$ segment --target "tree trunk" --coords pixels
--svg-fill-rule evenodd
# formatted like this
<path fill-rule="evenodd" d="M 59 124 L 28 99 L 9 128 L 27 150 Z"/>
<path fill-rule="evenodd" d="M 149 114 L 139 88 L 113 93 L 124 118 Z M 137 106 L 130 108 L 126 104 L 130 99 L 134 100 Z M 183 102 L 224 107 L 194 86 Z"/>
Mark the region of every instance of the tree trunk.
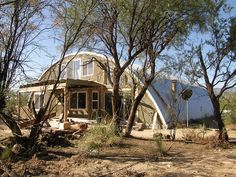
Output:
<path fill-rule="evenodd" d="M 22 136 L 21 130 L 20 129 L 16 121 L 16 120 L 13 119 L 10 115 L 6 114 L 1 110 L 0 113 L 0 117 L 3 121 L 8 127 L 11 131 L 14 136 L 16 135 L 18 136 Z"/>
<path fill-rule="evenodd" d="M 34 123 L 31 129 L 29 138 L 32 139 L 33 142 L 32 143 L 37 140 L 40 133 L 42 127 L 41 124 L 43 120 L 45 112 L 46 111 L 42 108 L 41 107 L 37 115 L 36 116 L 35 122 Z"/>
<path fill-rule="evenodd" d="M 228 136 L 227 131 L 225 127 L 225 125 L 223 121 L 222 116 L 220 109 L 220 106 L 219 99 L 218 99 L 211 97 L 212 103 L 213 103 L 214 115 L 216 121 L 217 121 L 219 132 L 219 140 L 224 141 L 228 141 Z"/>
<path fill-rule="evenodd" d="M 131 108 L 130 113 L 128 118 L 128 122 L 125 132 L 125 136 L 130 136 L 134 123 L 135 119 L 135 117 L 138 106 L 140 103 L 143 97 L 144 96 L 149 85 L 150 84 L 145 83 L 145 84 L 142 88 L 140 92 L 133 102 Z"/>
<path fill-rule="evenodd" d="M 112 96 L 112 114 L 113 118 L 112 119 L 112 123 L 114 124 L 116 131 L 116 133 L 120 133 L 121 132 L 120 125 L 119 109 L 118 103 L 119 93 L 119 82 L 114 82 Z"/>

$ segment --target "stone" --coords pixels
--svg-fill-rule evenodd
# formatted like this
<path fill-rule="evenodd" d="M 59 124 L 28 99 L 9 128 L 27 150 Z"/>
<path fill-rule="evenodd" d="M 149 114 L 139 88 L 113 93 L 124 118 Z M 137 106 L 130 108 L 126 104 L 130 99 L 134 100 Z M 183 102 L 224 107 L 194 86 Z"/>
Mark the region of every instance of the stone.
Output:
<path fill-rule="evenodd" d="M 12 148 L 12 152 L 16 154 L 19 154 L 23 149 L 23 147 L 19 144 L 15 144 Z"/>

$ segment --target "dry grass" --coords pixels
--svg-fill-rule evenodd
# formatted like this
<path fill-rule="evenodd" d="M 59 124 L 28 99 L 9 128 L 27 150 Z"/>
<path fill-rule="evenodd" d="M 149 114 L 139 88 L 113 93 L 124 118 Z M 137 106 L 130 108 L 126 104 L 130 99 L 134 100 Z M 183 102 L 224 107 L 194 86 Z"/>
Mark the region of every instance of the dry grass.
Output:
<path fill-rule="evenodd" d="M 214 135 L 206 136 L 207 131 L 204 129 L 187 129 L 182 132 L 183 138 L 183 140 L 187 142 L 191 142 L 205 145 L 209 148 L 220 148 L 227 149 L 231 147 L 229 142 L 225 141 L 219 140 L 219 135 L 218 130 Z"/>
<path fill-rule="evenodd" d="M 115 134 L 115 129 L 111 126 L 97 125 L 86 131 L 83 137 L 77 143 L 81 144 L 78 146 L 83 150 L 90 153 L 93 152 L 95 152 L 99 154 L 102 148 L 112 146 L 119 143 L 119 142 L 121 138 Z"/>

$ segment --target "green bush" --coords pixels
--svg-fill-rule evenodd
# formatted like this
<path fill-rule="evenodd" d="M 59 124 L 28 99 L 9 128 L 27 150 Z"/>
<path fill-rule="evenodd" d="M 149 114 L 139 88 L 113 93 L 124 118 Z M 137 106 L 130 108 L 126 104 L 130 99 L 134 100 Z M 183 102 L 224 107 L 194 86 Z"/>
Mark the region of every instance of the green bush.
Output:
<path fill-rule="evenodd" d="M 0 150 L 0 160 L 5 160 L 10 158 L 12 153 L 11 148 L 7 147 L 4 148 L 4 150 L 3 148 L 1 152 Z"/>
<path fill-rule="evenodd" d="M 79 142 L 81 148 L 89 153 L 94 152 L 99 154 L 100 150 L 104 147 L 108 147 L 113 145 L 118 144 L 121 139 L 121 137 L 116 135 L 115 132 L 115 128 L 111 126 L 100 125 L 96 125 L 87 131 L 85 133 L 81 140 Z"/>

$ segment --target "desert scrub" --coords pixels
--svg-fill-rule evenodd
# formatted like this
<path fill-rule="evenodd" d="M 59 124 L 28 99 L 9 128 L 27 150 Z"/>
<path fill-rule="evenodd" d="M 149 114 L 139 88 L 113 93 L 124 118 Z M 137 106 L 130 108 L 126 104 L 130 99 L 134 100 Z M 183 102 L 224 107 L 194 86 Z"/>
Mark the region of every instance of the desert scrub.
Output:
<path fill-rule="evenodd" d="M 115 128 L 111 126 L 105 125 L 96 125 L 84 133 L 84 136 L 78 141 L 79 145 L 82 149 L 83 150 L 89 153 L 94 152 L 99 154 L 99 153 L 103 147 L 107 147 L 115 145 L 119 143 L 121 139 L 121 136 L 117 136 L 115 133 Z"/>
<path fill-rule="evenodd" d="M 156 152 L 160 155 L 163 156 L 168 154 L 168 152 L 171 148 L 173 144 L 171 145 L 167 148 L 166 145 L 163 140 L 162 134 L 160 134 L 158 135 L 153 137 L 154 142 L 155 146 L 155 150 L 154 148 L 155 152 Z"/>
<path fill-rule="evenodd" d="M 200 127 L 199 129 L 187 129 L 182 132 L 182 136 L 183 140 L 188 141 L 202 143 L 200 142 L 204 142 L 205 138 L 206 131 L 204 127 Z"/>

